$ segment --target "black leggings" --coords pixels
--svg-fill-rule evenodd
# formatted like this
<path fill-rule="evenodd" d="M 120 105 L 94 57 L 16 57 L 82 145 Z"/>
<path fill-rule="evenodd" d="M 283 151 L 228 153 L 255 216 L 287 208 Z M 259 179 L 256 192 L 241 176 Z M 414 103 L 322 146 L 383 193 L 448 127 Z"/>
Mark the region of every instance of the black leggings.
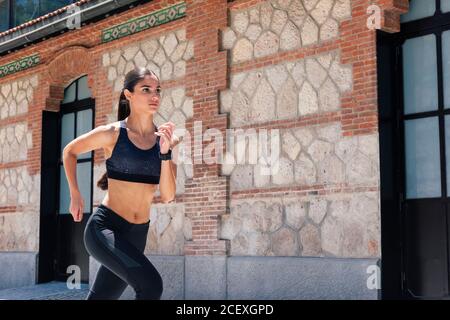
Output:
<path fill-rule="evenodd" d="M 96 211 L 92 214 L 87 223 L 84 233 L 84 243 L 89 254 L 101 264 L 93 284 L 86 299 L 90 300 L 99 299 L 105 300 L 110 299 L 119 299 L 128 284 L 136 291 L 136 300 L 160 300 L 163 290 L 163 283 L 160 274 L 143 253 L 145 248 L 149 223 L 135 224 L 129 222 L 108 207 L 100 204 Z"/>

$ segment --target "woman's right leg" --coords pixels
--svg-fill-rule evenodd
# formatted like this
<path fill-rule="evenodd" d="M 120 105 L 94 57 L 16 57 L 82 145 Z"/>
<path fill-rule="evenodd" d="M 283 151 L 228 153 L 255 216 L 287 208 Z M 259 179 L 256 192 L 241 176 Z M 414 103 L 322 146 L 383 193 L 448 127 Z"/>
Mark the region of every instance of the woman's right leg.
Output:
<path fill-rule="evenodd" d="M 86 300 L 118 300 L 127 286 L 127 283 L 103 265 L 101 265 L 96 275 L 94 282 L 87 295 Z"/>
<path fill-rule="evenodd" d="M 103 271 L 97 275 L 98 279 L 92 289 L 97 296 L 108 295 L 108 286 L 111 285 L 116 289 L 110 298 L 116 297 L 123 285 L 120 283 L 119 279 L 132 286 L 136 293 L 136 299 L 160 299 L 163 289 L 161 276 L 151 262 L 147 259 L 143 253 L 149 224 L 135 225 L 128 222 L 116 214 L 107 211 L 103 208 L 97 214 L 93 214 L 85 229 L 84 239 L 86 248 L 90 255 L 92 256 L 111 272 Z M 117 278 L 111 277 L 112 272 Z M 90 297 L 95 298 L 94 293 Z"/>

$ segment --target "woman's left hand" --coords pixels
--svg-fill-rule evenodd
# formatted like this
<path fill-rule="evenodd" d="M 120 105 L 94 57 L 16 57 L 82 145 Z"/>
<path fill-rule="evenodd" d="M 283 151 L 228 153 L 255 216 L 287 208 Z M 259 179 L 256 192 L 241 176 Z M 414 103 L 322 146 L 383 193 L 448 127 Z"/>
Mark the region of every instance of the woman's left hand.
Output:
<path fill-rule="evenodd" d="M 161 154 L 164 154 L 168 152 L 171 147 L 173 135 L 173 131 L 175 130 L 175 124 L 171 122 L 167 122 L 158 127 L 158 131 L 154 133 L 159 136 L 160 136 L 160 142 L 159 140 Z"/>

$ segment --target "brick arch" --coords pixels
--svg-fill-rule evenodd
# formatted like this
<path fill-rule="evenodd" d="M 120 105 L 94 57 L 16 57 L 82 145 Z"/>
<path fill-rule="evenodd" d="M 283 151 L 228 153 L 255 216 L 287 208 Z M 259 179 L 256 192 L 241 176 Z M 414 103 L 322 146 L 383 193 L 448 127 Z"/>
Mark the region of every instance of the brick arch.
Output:
<path fill-rule="evenodd" d="M 54 111 L 59 111 L 60 104 L 64 97 L 64 89 L 73 81 L 85 75 L 88 77 L 88 86 L 91 91 L 93 99 L 95 97 L 93 76 L 94 77 L 92 65 L 93 61 L 92 55 L 87 48 L 79 46 L 75 46 L 73 47 L 65 48 L 54 55 L 47 64 L 47 71 L 49 83 L 49 94 L 46 99 L 45 110 Z"/>

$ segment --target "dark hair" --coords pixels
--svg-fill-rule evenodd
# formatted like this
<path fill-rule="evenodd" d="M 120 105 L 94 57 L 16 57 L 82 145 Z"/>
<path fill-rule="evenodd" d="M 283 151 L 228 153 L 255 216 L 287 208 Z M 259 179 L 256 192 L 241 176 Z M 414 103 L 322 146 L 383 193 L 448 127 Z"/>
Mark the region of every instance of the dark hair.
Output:
<path fill-rule="evenodd" d="M 131 92 L 134 92 L 134 88 L 137 83 L 145 78 L 146 75 L 154 76 L 159 80 L 158 76 L 152 71 L 144 67 L 136 67 L 128 72 L 125 76 L 123 88 L 120 95 L 118 109 L 117 120 L 119 121 L 124 119 L 129 116 L 130 112 L 130 107 L 129 102 L 124 94 L 124 90 L 127 89 Z M 108 188 L 107 173 L 105 172 L 102 177 L 98 180 L 97 185 L 100 189 L 105 190 L 109 189 Z"/>

